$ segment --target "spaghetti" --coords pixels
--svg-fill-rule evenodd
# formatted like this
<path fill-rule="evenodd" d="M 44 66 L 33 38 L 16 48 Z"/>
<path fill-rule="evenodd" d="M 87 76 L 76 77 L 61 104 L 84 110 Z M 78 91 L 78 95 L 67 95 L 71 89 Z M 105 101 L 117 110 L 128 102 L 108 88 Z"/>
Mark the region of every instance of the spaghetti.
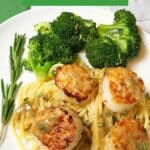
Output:
<path fill-rule="evenodd" d="M 11 122 L 13 130 L 18 142 L 22 149 L 27 149 L 27 145 L 29 145 L 29 149 L 36 150 L 45 150 L 48 148 L 41 144 L 38 140 L 32 133 L 30 129 L 37 112 L 39 112 L 47 108 L 61 106 L 66 107 L 76 113 L 82 121 L 85 126 L 89 141 L 91 140 L 90 148 L 89 147 L 86 149 L 97 150 L 105 150 L 105 139 L 107 134 L 112 127 L 117 121 L 126 116 L 130 116 L 132 118 L 139 120 L 144 126 L 147 131 L 150 137 L 150 98 L 145 96 L 145 100 L 141 102 L 134 106 L 134 108 L 124 113 L 116 113 L 111 111 L 103 104 L 102 99 L 102 83 L 105 73 L 105 69 L 90 69 L 91 75 L 94 80 L 98 82 L 98 88 L 96 88 L 94 93 L 90 99 L 82 104 L 78 103 L 75 98 L 65 95 L 63 91 L 62 91 L 56 86 L 53 78 L 46 82 L 39 82 L 39 81 L 31 83 L 21 88 L 19 92 L 18 99 L 18 103 L 19 107 L 14 114 Z M 80 147 L 86 147 L 86 140 L 78 143 L 83 146 L 77 146 L 79 150 L 83 149 Z M 87 140 L 87 138 L 82 138 Z"/>

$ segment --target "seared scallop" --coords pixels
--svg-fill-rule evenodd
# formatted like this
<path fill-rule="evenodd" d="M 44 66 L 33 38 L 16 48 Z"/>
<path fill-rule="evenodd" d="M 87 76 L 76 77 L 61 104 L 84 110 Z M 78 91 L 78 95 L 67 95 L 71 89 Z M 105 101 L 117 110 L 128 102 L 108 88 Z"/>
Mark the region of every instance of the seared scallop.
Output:
<path fill-rule="evenodd" d="M 130 109 L 136 104 L 144 99 L 144 84 L 142 80 L 142 79 L 137 77 L 136 73 L 133 72 L 125 68 L 121 67 L 116 67 L 118 68 L 108 68 L 105 73 L 104 79 L 102 83 L 102 91 L 103 101 L 106 106 L 111 110 L 115 112 L 123 112 Z"/>
<path fill-rule="evenodd" d="M 94 88 L 94 84 L 92 78 L 91 80 L 90 74 L 88 70 L 76 64 L 68 64 L 57 68 L 56 73 L 55 82 L 57 86 L 58 87 L 63 90 L 65 94 L 69 96 L 74 97 L 79 101 L 83 101 L 83 100 L 87 99 L 92 92 Z"/>
<path fill-rule="evenodd" d="M 81 137 L 82 132 L 83 128 L 82 124 L 79 118 L 77 118 L 73 112 L 66 110 L 62 108 L 57 107 L 53 107 L 51 108 L 50 108 L 38 113 L 31 128 L 32 133 L 42 142 L 44 146 L 48 147 L 49 150 L 72 150 L 78 143 Z"/>
<path fill-rule="evenodd" d="M 146 150 L 144 149 L 148 150 L 150 149 L 149 145 L 148 136 L 146 131 L 140 122 L 137 121 L 131 118 L 125 117 L 114 125 L 110 130 L 107 136 L 106 137 L 106 150 Z"/>

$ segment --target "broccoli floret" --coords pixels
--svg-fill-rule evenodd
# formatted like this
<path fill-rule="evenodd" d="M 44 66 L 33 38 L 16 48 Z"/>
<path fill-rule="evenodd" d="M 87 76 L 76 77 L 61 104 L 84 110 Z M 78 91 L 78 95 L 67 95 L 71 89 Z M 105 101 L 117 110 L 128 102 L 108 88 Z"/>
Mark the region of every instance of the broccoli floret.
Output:
<path fill-rule="evenodd" d="M 47 34 L 52 33 L 51 26 L 50 22 L 42 22 L 40 23 L 39 23 L 35 25 L 34 26 L 34 30 L 39 33 L 42 34 Z"/>
<path fill-rule="evenodd" d="M 30 61 L 26 59 L 25 60 L 24 58 L 22 62 L 25 69 L 25 70 L 32 71 L 32 67 Z"/>
<path fill-rule="evenodd" d="M 82 19 L 81 17 L 74 14 L 75 13 L 67 12 L 62 12 L 60 16 L 57 17 L 57 19 L 50 23 L 51 22 L 43 22 L 39 23 L 34 26 L 35 31 L 36 31 L 41 34 L 54 34 L 59 37 L 62 42 L 67 46 L 65 47 L 69 47 L 72 52 L 77 52 L 81 50 L 85 45 L 85 43 L 89 35 L 94 34 L 92 35 L 97 34 L 96 27 L 96 23 L 91 20 Z"/>
<path fill-rule="evenodd" d="M 120 23 L 124 23 L 130 25 L 135 25 L 136 23 L 136 18 L 135 17 L 131 12 L 124 9 L 122 9 L 117 11 L 116 11 L 114 15 L 114 19 L 116 23 L 119 22 Z"/>
<path fill-rule="evenodd" d="M 99 68 L 110 67 L 117 66 L 123 63 L 123 61 L 120 56 L 118 50 L 118 48 L 112 40 L 108 38 L 102 38 L 104 39 L 96 38 L 93 38 L 89 39 L 89 40 L 86 45 L 86 56 L 88 59 L 90 63 L 93 67 Z"/>
<path fill-rule="evenodd" d="M 98 33 L 100 37 L 108 37 L 113 40 L 118 47 L 119 47 L 120 53 L 126 62 L 124 60 L 124 63 L 127 63 L 130 58 L 132 58 L 137 55 L 140 48 L 141 39 L 140 38 L 136 24 L 136 20 L 133 14 L 130 12 L 123 9 L 124 10 L 119 10 L 115 13 L 115 17 L 114 22 L 112 25 L 99 25 L 97 29 Z"/>
<path fill-rule="evenodd" d="M 69 48 L 65 46 L 61 40 L 56 36 L 53 34 L 37 34 L 37 35 L 33 37 L 29 40 L 28 49 L 29 47 L 28 57 L 24 62 L 24 66 L 25 66 L 27 70 L 32 70 L 40 81 L 48 77 L 48 73 L 51 66 L 59 62 L 64 63 L 64 64 L 73 62 L 73 56 Z"/>
<path fill-rule="evenodd" d="M 66 64 L 67 63 L 71 63 L 73 62 L 76 55 L 76 54 L 73 53 L 76 52 L 83 48 L 85 43 L 88 36 L 96 33 L 96 24 L 91 20 L 85 20 L 80 17 L 75 15 L 75 14 L 67 12 L 63 12 L 57 19 L 52 22 L 51 23 L 47 22 L 40 23 L 34 26 L 35 30 L 39 33 L 38 34 L 30 39 L 29 42 L 28 46 L 29 50 L 28 54 L 28 58 L 24 60 L 24 65 L 27 70 L 33 71 L 40 80 L 43 79 L 48 76 L 49 70 L 52 65 L 58 63 L 58 62 Z"/>
<path fill-rule="evenodd" d="M 78 16 L 70 12 L 62 12 L 60 16 L 58 16 L 56 20 L 55 20 L 51 23 L 52 31 L 62 40 L 64 44 L 71 48 L 72 52 L 77 52 L 84 47 L 86 39 L 87 39 L 88 35 L 94 32 L 95 31 L 96 33 L 96 24 L 91 20 L 85 20 Z"/>
<path fill-rule="evenodd" d="M 86 19 L 82 20 L 83 25 L 81 27 L 80 33 L 81 32 L 80 36 L 81 36 L 84 43 L 86 43 L 86 42 L 88 39 L 88 37 L 95 36 L 97 36 L 96 23 L 91 20 L 84 20 Z"/>

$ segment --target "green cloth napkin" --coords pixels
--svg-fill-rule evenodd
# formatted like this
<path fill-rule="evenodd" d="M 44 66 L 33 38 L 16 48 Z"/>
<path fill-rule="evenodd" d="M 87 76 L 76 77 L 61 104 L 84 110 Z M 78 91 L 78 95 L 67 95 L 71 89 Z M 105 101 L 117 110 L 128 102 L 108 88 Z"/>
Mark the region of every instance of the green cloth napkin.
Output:
<path fill-rule="evenodd" d="M 21 1 L 22 0 L 0 0 L 0 23 L 1 23 L 11 17 L 23 11 L 28 9 L 29 7 L 22 4 Z"/>

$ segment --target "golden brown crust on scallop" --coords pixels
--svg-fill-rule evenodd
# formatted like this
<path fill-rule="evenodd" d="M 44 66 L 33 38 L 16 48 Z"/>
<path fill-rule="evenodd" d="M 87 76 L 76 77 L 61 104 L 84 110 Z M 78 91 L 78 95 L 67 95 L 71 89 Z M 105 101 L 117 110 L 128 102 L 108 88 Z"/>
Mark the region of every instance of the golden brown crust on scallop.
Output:
<path fill-rule="evenodd" d="M 112 150 L 138 150 L 138 144 L 142 143 L 143 142 L 147 143 L 148 141 L 148 136 L 146 131 L 142 125 L 142 124 L 135 120 L 131 118 L 127 117 L 125 117 L 114 125 L 110 130 L 108 135 L 109 141 L 111 143 L 109 143 Z"/>
<path fill-rule="evenodd" d="M 64 150 L 70 146 L 68 145 L 74 142 L 74 141 L 77 137 L 77 128 L 75 124 L 73 116 L 70 114 L 65 110 L 55 107 L 57 108 L 51 108 L 43 111 L 39 113 L 37 119 L 36 118 L 32 126 L 32 131 L 35 136 L 43 143 L 43 145 L 47 146 L 49 150 Z"/>
<path fill-rule="evenodd" d="M 110 82 L 110 83 L 109 87 L 111 92 L 113 96 L 113 99 L 118 103 L 122 103 L 122 102 L 126 104 L 130 104 L 134 103 L 141 98 L 142 99 L 144 95 L 144 84 L 141 78 L 138 78 L 136 73 L 133 72 L 125 68 L 121 67 L 116 67 L 118 68 L 113 68 L 107 69 L 106 74 Z"/>
<path fill-rule="evenodd" d="M 68 64 L 61 67 L 58 67 L 56 71 L 55 82 L 57 86 L 58 87 L 63 90 L 66 95 L 77 98 L 78 101 L 82 101 L 88 98 L 89 96 L 92 92 L 94 88 L 94 84 L 92 79 L 91 79 L 89 71 L 82 67 L 76 64 Z"/>

